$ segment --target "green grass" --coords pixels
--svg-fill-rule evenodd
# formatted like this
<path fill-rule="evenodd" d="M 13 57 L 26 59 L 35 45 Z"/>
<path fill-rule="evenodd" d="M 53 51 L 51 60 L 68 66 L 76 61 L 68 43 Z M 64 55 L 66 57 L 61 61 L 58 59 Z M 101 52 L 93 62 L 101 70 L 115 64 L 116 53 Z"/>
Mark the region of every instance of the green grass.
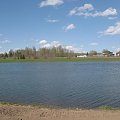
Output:
<path fill-rule="evenodd" d="M 12 106 L 10 105 L 17 106 L 29 106 L 33 107 L 42 108 L 55 109 L 66 109 L 70 110 L 68 109 L 73 110 L 80 110 L 78 109 L 83 110 L 88 110 L 90 109 L 80 108 L 73 108 L 69 107 L 71 108 L 67 107 L 69 108 L 64 107 L 66 108 L 63 107 L 50 105 L 40 104 L 22 104 L 7 102 L 0 102 L 0 105 L 5 105 Z M 115 111 L 117 111 L 115 110 L 120 111 L 120 108 L 114 108 L 110 106 L 101 106 L 92 110 L 107 110 L 105 111 L 110 110 L 111 110 Z"/>
<path fill-rule="evenodd" d="M 45 58 L 37 59 L 23 59 L 25 60 L 19 59 L 20 60 L 16 59 L 0 59 L 0 63 L 15 62 L 90 62 L 105 61 L 120 61 L 120 57 L 103 57 L 99 58 L 95 57 L 83 58 L 64 58 L 60 57 L 62 58 L 51 58 L 43 59 Z"/>
<path fill-rule="evenodd" d="M 12 103 L 11 101 L 11 103 L 9 102 L 0 102 L 0 105 L 13 105 L 17 106 L 21 104 Z"/>
<path fill-rule="evenodd" d="M 101 110 L 120 110 L 120 108 L 115 108 L 108 106 L 102 106 L 98 108 Z"/>
<path fill-rule="evenodd" d="M 44 108 L 55 109 L 62 109 L 62 107 L 58 106 L 51 105 L 39 104 L 35 103 L 37 104 L 24 104 L 20 103 L 6 102 L 0 102 L 0 105 L 4 105 L 11 106 L 11 105 L 16 106 L 26 106 L 27 107 L 28 106 L 40 108 Z"/>

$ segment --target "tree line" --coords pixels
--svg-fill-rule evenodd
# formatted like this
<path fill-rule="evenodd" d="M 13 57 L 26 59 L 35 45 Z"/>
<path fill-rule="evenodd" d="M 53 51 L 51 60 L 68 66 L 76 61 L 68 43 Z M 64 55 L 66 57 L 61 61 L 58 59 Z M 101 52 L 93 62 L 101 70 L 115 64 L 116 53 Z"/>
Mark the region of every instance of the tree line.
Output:
<path fill-rule="evenodd" d="M 61 46 L 57 47 L 47 48 L 39 48 L 38 51 L 35 47 L 31 48 L 27 47 L 24 49 L 20 49 L 16 50 L 10 49 L 8 53 L 7 52 L 3 53 L 0 54 L 0 58 L 6 59 L 7 58 L 22 59 L 35 59 L 44 58 L 48 59 L 46 58 L 61 57 L 72 57 L 74 56 L 74 52 L 71 50 L 67 50 L 69 49 L 64 48 Z"/>
<path fill-rule="evenodd" d="M 10 49 L 9 52 L 2 53 L 0 54 L 0 58 L 7 59 L 5 58 L 21 59 L 38 59 L 43 58 L 48 59 L 46 58 L 62 57 L 68 57 L 66 58 L 76 57 L 82 55 L 91 56 L 89 57 L 94 56 L 108 56 L 106 57 L 114 56 L 113 52 L 109 51 L 110 50 L 105 49 L 100 53 L 96 52 L 98 51 L 92 50 L 91 51 L 84 53 L 74 53 L 74 51 L 66 49 L 61 46 L 58 47 L 46 48 L 39 48 L 38 51 L 35 47 L 31 48 L 27 47 L 24 49 L 20 49 L 16 50 Z M 118 52 L 117 55 L 120 56 L 120 52 Z"/>

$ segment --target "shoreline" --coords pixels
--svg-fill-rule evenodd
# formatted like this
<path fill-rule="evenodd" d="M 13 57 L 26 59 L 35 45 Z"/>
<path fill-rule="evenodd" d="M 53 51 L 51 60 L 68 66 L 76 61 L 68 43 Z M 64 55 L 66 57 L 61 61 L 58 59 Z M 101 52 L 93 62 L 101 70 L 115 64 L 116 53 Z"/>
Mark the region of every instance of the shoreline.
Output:
<path fill-rule="evenodd" d="M 0 101 L 0 106 L 3 105 L 1 106 L 5 105 L 12 106 L 10 105 L 17 106 L 26 106 L 27 107 L 28 106 L 40 108 L 56 109 L 60 109 L 73 110 L 115 110 L 113 111 L 118 110 L 120 111 L 120 108 L 116 107 L 115 109 L 115 107 L 107 106 L 105 105 L 94 108 L 84 108 L 80 107 L 82 108 L 78 107 L 65 107 L 52 105 L 38 104 L 28 104 L 22 103 L 8 102 Z"/>
<path fill-rule="evenodd" d="M 120 110 L 112 110 L 94 109 L 67 109 L 61 108 L 55 109 L 57 108 L 51 108 L 36 106 L 27 105 L 11 104 L 13 105 L 7 104 L 0 104 L 0 120 L 104 120 L 119 120 L 120 118 Z"/>
<path fill-rule="evenodd" d="M 0 63 L 7 63 L 22 62 L 117 62 L 118 61 L 119 62 L 120 61 L 120 57 L 95 57 L 81 58 L 66 58 L 62 57 L 64 58 L 61 57 L 59 58 L 48 58 L 44 59 L 46 58 L 36 59 L 0 59 Z"/>

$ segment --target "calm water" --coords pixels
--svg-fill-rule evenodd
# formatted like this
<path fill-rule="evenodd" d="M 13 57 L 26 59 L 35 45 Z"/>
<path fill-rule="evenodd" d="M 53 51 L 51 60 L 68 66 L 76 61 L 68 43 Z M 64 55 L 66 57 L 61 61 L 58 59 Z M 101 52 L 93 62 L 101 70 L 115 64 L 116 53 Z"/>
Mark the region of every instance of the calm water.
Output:
<path fill-rule="evenodd" d="M 0 101 L 12 102 L 30 104 L 37 104 L 54 105 L 64 107 L 70 107 L 91 108 L 95 108 L 104 105 L 108 105 L 114 107 L 120 107 L 120 62 L 87 62 L 83 63 L 75 62 L 61 63 L 57 62 L 55 63 L 51 63 L 47 62 L 49 63 L 0 63 Z"/>

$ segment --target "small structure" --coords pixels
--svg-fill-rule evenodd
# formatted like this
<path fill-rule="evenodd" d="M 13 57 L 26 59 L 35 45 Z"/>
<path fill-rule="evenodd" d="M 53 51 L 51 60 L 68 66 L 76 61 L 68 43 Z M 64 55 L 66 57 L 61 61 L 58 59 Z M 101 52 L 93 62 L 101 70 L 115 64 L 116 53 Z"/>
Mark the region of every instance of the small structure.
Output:
<path fill-rule="evenodd" d="M 81 56 L 77 56 L 77 58 L 86 58 L 88 56 L 86 55 L 79 55 Z"/>
<path fill-rule="evenodd" d="M 120 56 L 120 51 L 116 53 L 116 56 Z"/>
<path fill-rule="evenodd" d="M 103 56 L 107 57 L 114 56 L 113 52 L 109 51 L 108 52 L 107 50 L 103 52 Z"/>

